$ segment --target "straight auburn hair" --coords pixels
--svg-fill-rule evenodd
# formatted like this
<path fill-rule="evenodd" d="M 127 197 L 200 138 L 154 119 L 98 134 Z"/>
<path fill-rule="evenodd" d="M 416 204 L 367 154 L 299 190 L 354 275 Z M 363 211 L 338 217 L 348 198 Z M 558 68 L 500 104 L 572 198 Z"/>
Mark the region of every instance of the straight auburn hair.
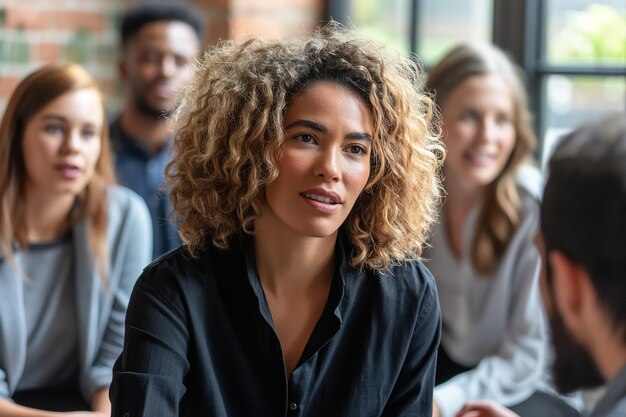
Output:
<path fill-rule="evenodd" d="M 47 65 L 33 72 L 20 82 L 10 98 L 0 125 L 0 246 L 5 258 L 12 262 L 15 249 L 25 249 L 27 245 L 24 190 L 26 176 L 22 142 L 26 126 L 34 116 L 52 101 L 67 93 L 90 88 L 100 94 L 103 109 L 105 104 L 97 84 L 88 72 L 78 65 Z M 103 116 L 101 136 L 101 151 L 93 174 L 85 188 L 78 196 L 67 218 L 68 227 L 82 221 L 89 221 L 89 239 L 92 253 L 103 278 L 106 282 L 107 266 L 106 239 L 106 187 L 115 181 L 108 135 L 107 118 Z"/>

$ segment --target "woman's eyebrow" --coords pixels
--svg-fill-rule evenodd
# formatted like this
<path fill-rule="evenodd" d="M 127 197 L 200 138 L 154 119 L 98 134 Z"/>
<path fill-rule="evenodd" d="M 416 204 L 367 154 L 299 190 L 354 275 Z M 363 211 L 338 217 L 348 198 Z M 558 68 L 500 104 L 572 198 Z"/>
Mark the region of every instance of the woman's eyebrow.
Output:
<path fill-rule="evenodd" d="M 68 120 L 66 117 L 59 115 L 53 114 L 43 115 L 42 119 L 47 121 L 48 120 L 56 120 L 64 122 L 68 122 Z"/>
<path fill-rule="evenodd" d="M 310 120 L 304 119 L 298 119 L 293 122 L 289 123 L 286 127 L 285 125 L 285 130 L 287 130 L 293 127 L 301 126 L 308 127 L 312 129 L 316 130 L 322 133 L 326 133 L 328 129 L 324 126 L 316 122 Z"/>
<path fill-rule="evenodd" d="M 370 134 L 362 132 L 354 132 L 346 135 L 346 138 L 352 139 L 365 140 L 371 141 L 372 140 L 372 136 Z"/>
<path fill-rule="evenodd" d="M 294 127 L 300 126 L 307 127 L 322 133 L 326 133 L 328 129 L 324 126 L 316 122 L 306 119 L 299 119 L 292 122 L 285 126 L 285 130 L 288 130 Z M 371 142 L 372 137 L 370 134 L 363 132 L 351 132 L 346 135 L 346 138 L 362 140 L 370 140 Z"/>

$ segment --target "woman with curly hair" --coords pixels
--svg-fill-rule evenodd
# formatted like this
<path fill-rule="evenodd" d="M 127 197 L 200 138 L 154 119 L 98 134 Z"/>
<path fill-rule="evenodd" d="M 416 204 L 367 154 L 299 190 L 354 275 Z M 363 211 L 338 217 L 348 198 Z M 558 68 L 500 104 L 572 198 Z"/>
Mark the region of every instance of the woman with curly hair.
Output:
<path fill-rule="evenodd" d="M 290 414 L 304 416 L 430 416 L 440 321 L 434 280 L 418 259 L 435 214 L 440 187 L 437 177 L 443 150 L 432 127 L 433 103 L 418 90 L 420 71 L 410 59 L 383 55 L 386 48 L 332 25 L 305 40 L 226 42 L 207 51 L 178 111 L 179 132 L 174 145 L 176 156 L 169 168 L 171 195 L 184 246 L 147 267 L 134 290 L 127 319 L 125 348 L 115 367 L 111 396 L 114 416 L 258 416 Z"/>
<path fill-rule="evenodd" d="M 141 198 L 132 191 L 115 185 L 103 99 L 95 81 L 82 67 L 75 65 L 49 65 L 36 70 L 21 81 L 10 98 L 0 126 L 0 414 L 4 416 L 52 417 L 61 415 L 58 411 L 69 411 L 73 417 L 110 415 L 108 392 L 114 362 L 122 349 L 125 312 L 133 285 L 144 267 L 151 259 L 152 235 L 148 210 Z"/>
<path fill-rule="evenodd" d="M 538 286 L 540 259 L 533 242 L 539 218 L 539 201 L 542 185 L 541 174 L 529 164 L 535 144 L 524 86 L 515 66 L 502 51 L 490 45 L 462 44 L 452 49 L 430 72 L 426 88 L 434 94 L 442 115 L 444 140 L 447 156 L 442 172 L 446 197 L 441 209 L 441 220 L 435 228 L 424 256 L 437 282 L 443 320 L 442 341 L 438 357 L 434 407 L 434 416 L 453 417 L 467 400 L 490 399 L 514 408 L 523 416 L 559 416 L 561 406 L 568 408 L 557 399 L 537 392 L 546 368 L 547 339 Z"/>

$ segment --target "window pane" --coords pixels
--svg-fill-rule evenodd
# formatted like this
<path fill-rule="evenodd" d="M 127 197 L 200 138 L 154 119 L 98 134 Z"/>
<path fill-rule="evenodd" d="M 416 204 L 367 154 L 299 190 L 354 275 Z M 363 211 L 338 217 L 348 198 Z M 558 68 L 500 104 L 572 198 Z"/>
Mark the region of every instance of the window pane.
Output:
<path fill-rule="evenodd" d="M 622 77 L 600 77 L 551 75 L 546 78 L 545 87 L 546 106 L 544 112 L 546 129 L 543 143 L 542 158 L 543 163 L 549 155 L 557 139 L 570 130 L 581 124 L 600 117 L 608 113 L 618 111 L 626 111 L 626 104 L 624 100 L 626 96 L 626 79 Z"/>
<path fill-rule="evenodd" d="M 549 64 L 568 65 L 613 65 L 626 66 L 626 0 L 549 0 L 547 4 L 547 60 Z"/>
<path fill-rule="evenodd" d="M 388 0 L 384 1 L 376 0 L 350 0 L 350 22 L 356 26 L 359 32 L 376 39 L 396 45 L 399 49 L 410 52 L 409 37 L 411 0 Z"/>
<path fill-rule="evenodd" d="M 417 38 L 419 43 L 417 47 L 417 54 L 426 65 L 433 65 L 444 55 L 447 50 L 457 43 L 463 41 L 475 41 L 492 42 L 493 0 L 420 0 L 419 5 L 417 26 L 418 30 Z"/>

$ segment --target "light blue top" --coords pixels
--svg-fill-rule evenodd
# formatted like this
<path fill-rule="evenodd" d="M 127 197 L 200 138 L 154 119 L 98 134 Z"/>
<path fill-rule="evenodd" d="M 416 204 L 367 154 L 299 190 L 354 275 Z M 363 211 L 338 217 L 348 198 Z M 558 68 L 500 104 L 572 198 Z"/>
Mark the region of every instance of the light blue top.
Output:
<path fill-rule="evenodd" d="M 78 347 L 79 381 L 83 396 L 88 402 L 95 391 L 110 384 L 113 364 L 121 352 L 123 344 L 125 314 L 131 291 L 137 278 L 151 259 L 152 249 L 152 227 L 148 211 L 144 202 L 136 193 L 119 186 L 113 186 L 108 189 L 107 237 L 108 264 L 109 270 L 105 289 L 91 253 L 88 238 L 88 225 L 85 221 L 72 226 L 73 244 L 75 261 L 73 281 L 75 286 L 75 302 L 78 320 Z M 0 306 L 0 396 L 10 397 L 21 380 L 25 366 L 27 347 L 26 307 L 24 300 L 24 279 L 0 253 L 0 292 L 2 299 Z"/>

